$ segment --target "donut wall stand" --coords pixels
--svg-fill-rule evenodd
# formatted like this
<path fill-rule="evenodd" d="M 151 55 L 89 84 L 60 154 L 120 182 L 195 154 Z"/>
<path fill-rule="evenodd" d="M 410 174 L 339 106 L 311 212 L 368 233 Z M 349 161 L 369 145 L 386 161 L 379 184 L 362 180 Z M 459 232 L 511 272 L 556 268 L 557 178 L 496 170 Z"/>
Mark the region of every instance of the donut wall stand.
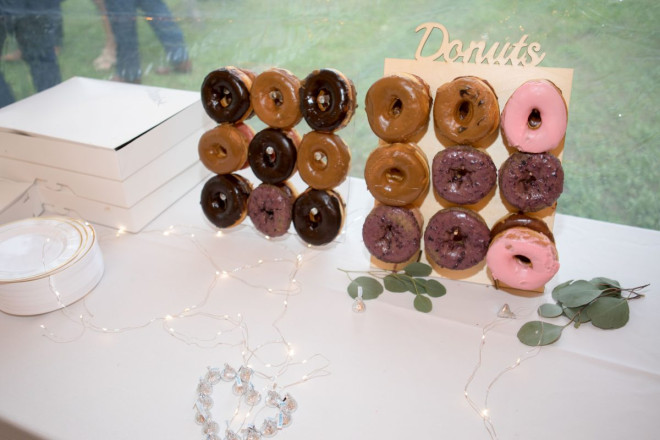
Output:
<path fill-rule="evenodd" d="M 221 229 L 234 227 L 248 217 L 257 231 L 270 239 L 285 236 L 292 225 L 299 237 L 309 245 L 321 246 L 335 241 L 343 229 L 345 215 L 341 187 L 346 190 L 350 161 L 350 149 L 335 132 L 348 124 L 355 111 L 355 89 L 352 81 L 335 69 L 319 69 L 312 72 L 302 81 L 286 69 L 272 68 L 259 74 L 232 66 L 227 66 L 212 71 L 205 77 L 201 90 L 203 108 L 219 124 L 201 136 L 198 147 L 200 160 L 214 175 L 204 184 L 200 201 L 203 213 L 212 224 Z M 245 121 L 255 115 L 267 127 L 256 133 Z M 312 130 L 301 138 L 295 128 L 303 119 Z M 295 180 L 301 180 L 307 188 L 298 195 Z M 242 170 L 251 171 L 247 179 Z"/>
<path fill-rule="evenodd" d="M 431 97 L 435 101 L 436 90 L 442 85 L 460 77 L 478 77 L 488 82 L 497 95 L 500 111 L 502 111 L 513 92 L 524 83 L 530 80 L 541 79 L 549 80 L 561 90 L 567 109 L 570 99 L 573 73 L 573 69 L 515 65 L 483 64 L 435 61 L 432 57 L 420 57 L 421 45 L 416 59 L 385 59 L 384 76 L 403 73 L 415 75 L 425 81 L 429 86 Z M 519 211 L 501 198 L 499 184 L 485 198 L 475 204 L 465 206 L 481 215 L 489 228 L 506 216 Z M 488 285 L 495 285 L 494 280 L 484 258 L 479 264 L 464 270 L 453 270 L 442 268 L 431 262 L 437 275 L 444 278 L 461 280 Z M 499 126 L 486 147 L 476 146 L 490 155 L 497 170 L 517 149 L 505 146 Z M 417 143 L 426 156 L 430 166 L 434 157 L 438 152 L 455 143 L 442 144 L 435 135 L 433 111 L 431 111 L 430 121 L 426 132 Z M 430 218 L 440 210 L 457 205 L 451 204 L 436 194 L 431 183 L 428 193 L 419 207 L 424 220 L 423 233 Z M 550 207 L 528 214 L 532 217 L 543 220 L 552 231 L 556 207 L 555 203 Z M 372 264 L 381 268 L 396 269 L 398 265 L 384 262 L 372 257 Z M 564 147 L 564 139 L 549 153 L 561 160 Z M 525 292 L 509 288 L 500 281 L 497 286 L 514 293 L 525 294 Z M 423 237 L 421 241 L 422 261 L 426 259 Z M 544 287 L 527 291 L 528 292 L 542 292 Z M 449 58 L 448 54 L 454 52 L 448 51 L 444 58 Z M 380 139 L 380 147 L 385 143 Z"/>

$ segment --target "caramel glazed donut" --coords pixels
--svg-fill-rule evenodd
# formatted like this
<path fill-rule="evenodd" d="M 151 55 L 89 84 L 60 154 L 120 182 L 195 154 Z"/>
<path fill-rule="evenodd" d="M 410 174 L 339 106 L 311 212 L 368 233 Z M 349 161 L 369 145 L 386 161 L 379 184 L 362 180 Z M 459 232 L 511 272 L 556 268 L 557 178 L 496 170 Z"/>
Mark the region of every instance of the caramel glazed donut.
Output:
<path fill-rule="evenodd" d="M 228 174 L 247 167 L 248 146 L 254 136 L 254 132 L 251 127 L 243 123 L 235 124 L 223 123 L 205 132 L 200 138 L 198 145 L 198 152 L 200 160 L 207 169 L 217 174 Z"/>
<path fill-rule="evenodd" d="M 201 198 L 200 202 L 203 212 L 208 220 L 216 226 L 220 228 L 228 228 L 237 225 L 243 221 L 247 213 L 247 208 L 248 198 L 251 192 L 251 186 L 248 180 L 237 174 L 228 174 L 226 175 L 216 175 L 210 178 L 205 184 L 201 192 Z"/>
<path fill-rule="evenodd" d="M 201 93 L 202 105 L 208 115 L 218 123 L 237 123 L 245 120 L 252 116 L 253 111 L 250 99 L 250 90 L 255 76 L 253 72 L 229 66 L 210 72 L 205 78 L 202 84 Z"/>
<path fill-rule="evenodd" d="M 261 121 L 271 127 L 285 129 L 289 129 L 295 126 L 302 118 L 299 95 L 300 80 L 288 70 L 277 68 L 273 68 L 260 73 L 254 81 L 250 92 L 252 105 L 255 113 Z"/>
<path fill-rule="evenodd" d="M 346 179 L 350 168 L 351 154 L 349 148 L 338 135 L 331 133 L 324 133 L 312 131 L 304 135 L 299 147 L 297 155 L 297 166 L 300 176 L 306 184 L 315 189 L 330 189 L 339 185 Z"/>
<path fill-rule="evenodd" d="M 500 120 L 500 114 L 497 96 L 492 88 L 486 81 L 476 77 L 467 76 L 457 78 L 450 82 L 443 84 L 437 89 L 433 111 L 436 136 L 441 142 L 448 140 L 456 144 L 469 144 L 474 145 L 487 138 L 497 130 Z"/>
<path fill-rule="evenodd" d="M 343 225 L 344 217 L 344 204 L 339 194 L 331 190 L 318 190 L 310 188 L 300 194 L 294 203 L 293 210 L 293 218 L 294 228 L 303 241 L 309 244 L 319 246 L 332 242 L 339 234 Z"/>
<path fill-rule="evenodd" d="M 412 141 L 417 142 L 425 133 L 428 126 L 432 101 L 427 83 L 415 75 L 404 73 L 399 73 L 378 79 L 368 90 L 365 101 L 365 108 L 369 124 L 375 135 L 389 143 Z"/>
<path fill-rule="evenodd" d="M 500 281 L 513 288 L 527 290 L 537 289 L 543 286 L 556 274 L 559 269 L 558 257 L 553 235 L 549 228 L 542 220 L 519 214 L 513 214 L 498 222 L 491 231 L 491 241 L 486 258 L 487 264 L 495 281 Z"/>
<path fill-rule="evenodd" d="M 384 204 L 395 206 L 401 206 L 419 203 L 425 196 L 429 186 L 429 168 L 427 160 L 423 152 L 416 144 L 408 143 L 397 143 L 376 147 L 368 157 L 365 166 L 365 178 L 368 189 L 375 199 Z"/>
<path fill-rule="evenodd" d="M 346 126 L 350 121 L 355 111 L 356 105 L 356 91 L 353 83 L 339 71 L 332 69 L 322 69 L 314 71 L 305 78 L 299 91 L 301 112 L 306 122 L 313 130 L 325 132 L 333 132 Z"/>

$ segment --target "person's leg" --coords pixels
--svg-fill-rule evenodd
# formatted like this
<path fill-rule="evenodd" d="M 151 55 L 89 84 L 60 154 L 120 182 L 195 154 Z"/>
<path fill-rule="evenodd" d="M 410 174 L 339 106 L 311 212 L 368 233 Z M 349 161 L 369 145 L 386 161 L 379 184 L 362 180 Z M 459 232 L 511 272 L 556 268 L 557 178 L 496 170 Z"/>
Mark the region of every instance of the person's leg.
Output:
<path fill-rule="evenodd" d="M 53 35 L 48 28 L 49 17 L 40 10 L 19 15 L 14 20 L 15 36 L 22 54 L 22 58 L 28 65 L 31 73 L 34 86 L 37 91 L 41 91 L 51 87 L 61 82 L 61 74 L 54 47 Z"/>
<path fill-rule="evenodd" d="M 15 100 L 14 96 L 1 71 L 0 72 L 0 107 L 3 107 L 14 102 Z M 7 30 L 9 23 L 10 17 L 5 16 L 0 13 L 0 55 L 4 47 L 5 40 L 7 35 Z"/>
<path fill-rule="evenodd" d="M 110 70 L 116 63 L 116 45 L 114 35 L 109 22 L 104 0 L 93 0 L 100 14 L 101 15 L 105 38 L 105 44 L 101 54 L 92 62 L 96 70 Z"/>
<path fill-rule="evenodd" d="M 116 72 L 120 80 L 128 82 L 140 82 L 142 73 L 140 61 L 139 46 L 136 18 L 136 0 L 106 0 L 105 5 L 112 30 L 115 37 L 117 54 Z"/>
<path fill-rule="evenodd" d="M 152 17 L 149 23 L 163 47 L 165 51 L 167 60 L 177 71 L 180 67 L 182 71 L 190 71 L 190 66 L 188 61 L 189 57 L 182 31 L 176 22 L 169 9 L 163 0 L 138 0 L 138 7 L 148 16 Z"/>

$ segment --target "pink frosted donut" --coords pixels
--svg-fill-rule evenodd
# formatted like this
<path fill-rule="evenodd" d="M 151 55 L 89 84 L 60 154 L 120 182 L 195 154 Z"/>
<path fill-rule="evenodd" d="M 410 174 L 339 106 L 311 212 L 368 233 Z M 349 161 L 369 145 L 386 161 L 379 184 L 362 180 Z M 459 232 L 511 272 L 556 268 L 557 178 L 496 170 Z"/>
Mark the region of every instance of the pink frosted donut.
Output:
<path fill-rule="evenodd" d="M 505 230 L 494 237 L 489 247 L 486 257 L 486 262 L 494 279 L 500 281 L 513 288 L 525 290 L 532 290 L 542 287 L 555 275 L 559 268 L 558 256 L 555 245 L 546 235 L 526 227 L 512 227 Z"/>
<path fill-rule="evenodd" d="M 507 144 L 523 152 L 534 153 L 540 153 L 549 151 L 557 147 L 565 135 L 567 124 L 567 108 L 561 92 L 552 82 L 545 80 L 533 80 L 525 83 L 515 90 L 507 102 L 501 116 L 501 126 L 503 135 Z"/>

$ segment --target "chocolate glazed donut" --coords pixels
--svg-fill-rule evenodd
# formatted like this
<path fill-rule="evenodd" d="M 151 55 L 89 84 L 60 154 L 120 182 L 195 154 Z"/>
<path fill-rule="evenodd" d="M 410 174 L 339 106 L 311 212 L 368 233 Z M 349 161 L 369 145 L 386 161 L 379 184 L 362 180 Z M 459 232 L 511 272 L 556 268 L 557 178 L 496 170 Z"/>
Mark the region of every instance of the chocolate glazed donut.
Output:
<path fill-rule="evenodd" d="M 237 174 L 230 174 L 226 175 L 218 175 L 214 176 L 207 181 L 204 186 L 201 193 L 201 206 L 204 213 L 208 220 L 216 226 L 220 228 L 227 228 L 239 224 L 245 217 L 247 213 L 247 203 L 251 190 L 251 186 L 248 180 Z"/>
<path fill-rule="evenodd" d="M 555 203 L 563 191 L 564 172 L 560 160 L 548 153 L 526 153 L 518 152 L 513 154 L 502 164 L 499 174 L 499 181 L 500 191 L 504 199 L 518 210 L 525 212 L 535 212 L 550 206 Z"/>
<path fill-rule="evenodd" d="M 339 195 L 333 191 L 327 190 L 316 190 L 310 188 L 300 195 L 296 200 L 293 207 L 293 219 L 294 227 L 300 237 L 307 243 L 319 246 L 329 243 L 335 239 L 340 232 L 343 222 L 343 203 Z"/>
<path fill-rule="evenodd" d="M 305 78 L 300 89 L 300 105 L 302 115 L 308 124 L 313 130 L 325 132 L 332 132 L 341 128 L 348 124 L 355 110 L 355 89 L 353 83 L 341 73 L 333 69 L 320 69 L 313 72 Z"/>
<path fill-rule="evenodd" d="M 230 66 L 212 71 L 205 78 L 202 84 L 201 91 L 202 104 L 207 114 L 214 120 L 219 123 L 227 122 L 232 123 L 240 122 L 252 116 L 252 107 L 250 99 L 250 90 L 253 76 L 255 75 L 251 72 L 239 69 Z"/>
<path fill-rule="evenodd" d="M 294 141 L 283 130 L 272 128 L 267 128 L 256 134 L 250 143 L 248 149 L 248 161 L 256 177 L 265 183 L 275 184 L 283 182 L 289 178 L 296 169 L 297 153 L 297 148 Z"/>
<path fill-rule="evenodd" d="M 495 224 L 491 230 L 491 242 L 497 235 L 506 230 L 515 227 L 523 227 L 531 229 L 544 235 L 552 242 L 556 242 L 553 234 L 547 225 L 543 220 L 532 217 L 522 214 L 511 214 Z"/>
<path fill-rule="evenodd" d="M 432 164 L 432 179 L 434 188 L 438 195 L 451 203 L 462 204 L 474 204 L 486 196 L 495 186 L 497 178 L 497 170 L 491 158 L 488 154 L 470 146 L 455 146 L 443 150 L 436 154 Z"/>

